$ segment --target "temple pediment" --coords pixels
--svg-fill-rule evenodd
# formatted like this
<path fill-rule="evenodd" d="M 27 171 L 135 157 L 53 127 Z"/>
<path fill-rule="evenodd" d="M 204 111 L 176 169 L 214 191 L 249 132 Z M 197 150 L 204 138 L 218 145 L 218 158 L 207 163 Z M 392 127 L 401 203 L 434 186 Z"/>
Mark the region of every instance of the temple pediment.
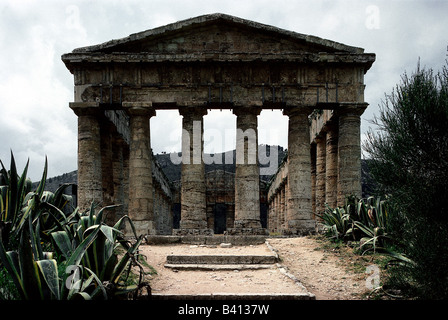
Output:
<path fill-rule="evenodd" d="M 243 19 L 223 14 L 211 14 L 180 21 L 175 23 L 133 34 L 121 39 L 112 40 L 101 44 L 75 49 L 72 54 L 91 54 L 136 53 L 140 54 L 145 53 L 155 55 L 197 55 L 200 51 L 201 55 L 211 54 L 220 54 L 235 55 L 237 60 L 239 54 L 245 55 L 253 53 L 259 55 L 293 55 L 309 53 L 330 53 L 363 54 L 363 49 L 308 35 L 298 33 Z"/>
<path fill-rule="evenodd" d="M 343 44 L 223 14 L 211 14 L 185 20 L 130 35 L 124 38 L 112 40 L 96 45 L 74 49 L 71 53 L 63 54 L 62 59 L 68 69 L 74 74 L 75 86 L 75 102 L 95 102 L 121 105 L 122 101 L 137 102 L 149 99 L 156 108 L 174 108 L 187 105 L 214 105 L 219 108 L 250 104 L 273 108 L 282 108 L 286 105 L 350 102 L 363 102 L 364 75 L 375 60 L 375 54 L 364 53 L 364 49 Z"/>

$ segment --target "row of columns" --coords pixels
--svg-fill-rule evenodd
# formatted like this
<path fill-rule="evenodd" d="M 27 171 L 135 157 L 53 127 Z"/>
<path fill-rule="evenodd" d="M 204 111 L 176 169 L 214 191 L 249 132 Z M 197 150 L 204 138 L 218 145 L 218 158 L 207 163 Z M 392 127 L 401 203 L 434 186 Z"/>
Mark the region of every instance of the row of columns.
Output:
<path fill-rule="evenodd" d="M 344 205 L 346 196 L 353 195 L 359 198 L 362 196 L 361 177 L 360 116 L 365 108 L 352 108 L 338 111 L 330 122 L 326 124 L 319 136 L 315 140 L 315 148 L 312 148 L 314 163 L 312 163 L 313 171 L 313 179 L 315 183 L 313 190 L 313 197 L 315 200 L 315 213 L 322 214 L 325 210 L 327 205 L 332 208 Z"/>
<path fill-rule="evenodd" d="M 314 231 L 313 206 L 318 213 L 324 210 L 325 202 L 332 206 L 343 203 L 345 195 L 350 194 L 360 195 L 360 116 L 359 109 L 354 109 L 349 112 L 341 112 L 338 116 L 338 124 L 326 127 L 325 134 L 316 140 L 315 177 L 311 172 L 310 135 L 308 117 L 311 109 L 306 106 L 284 109 L 284 114 L 289 117 L 288 130 L 288 176 L 280 202 L 281 212 L 277 227 L 287 234 L 302 234 Z M 123 103 L 130 117 L 130 140 L 128 162 L 128 211 L 139 234 L 155 234 L 154 207 L 151 161 L 150 130 L 150 118 L 155 115 L 155 110 L 150 106 L 139 103 Z M 203 140 L 203 116 L 207 114 L 207 109 L 190 107 L 178 109 L 183 118 L 182 155 L 181 219 L 179 233 L 184 234 L 213 234 L 212 230 L 207 228 L 206 202 L 205 166 L 202 160 Z M 241 107 L 233 110 L 237 118 L 237 137 L 235 183 L 235 216 L 233 233 L 240 230 L 244 233 L 264 233 L 260 221 L 258 150 L 258 126 L 257 117 L 262 109 L 258 107 Z M 78 186 L 84 193 L 79 195 L 79 208 L 88 208 L 92 202 L 103 203 L 103 185 L 101 160 L 102 156 L 101 126 L 98 121 L 99 107 L 72 107 L 78 116 Z M 252 132 L 255 141 L 250 141 L 247 132 Z M 312 192 L 312 180 L 315 185 Z"/>
<path fill-rule="evenodd" d="M 269 202 L 269 230 L 274 233 L 289 234 L 299 230 L 306 231 L 313 231 L 316 217 L 323 213 L 327 205 L 333 208 L 344 205 L 346 195 L 354 195 L 360 198 L 362 193 L 361 184 L 360 116 L 363 112 L 366 104 L 352 104 L 333 112 L 331 120 L 326 123 L 310 145 L 309 134 L 307 123 L 307 109 L 284 111 L 289 117 L 288 140 L 288 162 L 286 167 L 281 168 L 272 190 Z"/>
<path fill-rule="evenodd" d="M 237 117 L 237 135 L 235 181 L 235 212 L 234 229 L 229 230 L 230 233 L 262 234 L 267 232 L 261 226 L 260 218 L 258 149 L 258 117 L 262 108 L 253 107 L 241 108 L 232 110 Z M 181 217 L 179 234 L 213 234 L 212 230 L 207 228 L 205 170 L 205 166 L 202 160 L 203 142 L 203 117 L 207 114 L 207 109 L 195 108 L 183 108 L 179 110 L 183 118 L 181 186 Z M 289 163 L 288 188 L 285 192 L 285 211 L 284 232 L 290 234 L 308 233 L 314 230 L 314 222 L 312 218 L 309 140 L 308 108 L 298 107 L 283 111 L 289 117 L 288 136 Z M 151 108 L 134 108 L 129 108 L 131 138 L 129 168 L 129 211 L 139 231 L 151 234 L 155 233 L 152 200 L 152 185 L 150 162 L 150 151 L 149 118 L 155 114 Z M 248 132 L 253 134 L 252 140 L 247 136 Z"/>
<path fill-rule="evenodd" d="M 128 152 L 125 151 L 123 139 L 116 142 L 117 138 L 113 138 L 107 126 L 110 126 L 104 118 L 103 112 L 97 104 L 79 103 L 72 103 L 71 107 L 78 117 L 78 207 L 83 210 L 89 209 L 92 203 L 100 207 L 112 204 L 114 200 L 124 204 L 124 208 L 119 209 L 122 213 L 127 211 L 132 220 L 138 234 L 156 234 L 156 227 L 154 219 L 154 198 L 151 162 L 150 130 L 149 121 L 151 117 L 155 115 L 155 111 L 145 105 L 133 104 L 127 107 L 130 118 L 130 140 Z M 131 234 L 129 227 L 125 232 Z M 111 194 L 115 195 L 113 200 Z M 126 197 L 130 201 L 125 201 Z"/>
<path fill-rule="evenodd" d="M 287 221 L 286 215 L 287 213 L 287 201 L 286 203 L 287 198 L 286 193 L 288 189 L 287 182 L 287 177 L 281 183 L 271 199 L 270 198 L 269 209 L 268 226 L 271 233 L 277 234 L 281 234 L 286 228 L 285 222 Z"/>
<path fill-rule="evenodd" d="M 142 103 L 122 103 L 129 115 L 130 137 L 128 161 L 128 211 L 138 234 L 157 234 L 154 213 L 154 199 L 151 163 L 150 128 L 150 118 L 155 115 L 155 110 L 149 106 Z M 206 202 L 205 166 L 202 159 L 203 141 L 203 117 L 208 111 L 202 108 L 180 108 L 180 113 L 183 117 L 181 192 L 181 211 L 180 232 L 184 234 L 213 234 L 212 230 L 207 228 Z M 235 229 L 250 229 L 254 232 L 260 232 L 259 177 L 257 150 L 257 117 L 261 109 L 244 108 L 245 112 L 233 111 L 237 116 L 238 136 L 237 159 L 244 159 L 242 163 L 236 163 L 235 191 Z M 78 116 L 78 186 L 81 191 L 78 204 L 81 209 L 88 209 L 93 201 L 99 205 L 105 205 L 104 180 L 108 182 L 106 168 L 102 163 L 102 157 L 112 156 L 104 153 L 105 138 L 101 136 L 102 127 L 106 124 L 100 124 L 101 112 L 98 105 L 87 105 L 83 103 L 74 103 L 70 106 Z M 248 142 L 247 137 L 240 133 L 250 129 L 255 133 L 255 141 Z M 112 187 L 115 187 L 111 176 Z M 256 148 L 250 148 L 251 143 Z"/>
<path fill-rule="evenodd" d="M 203 142 L 203 116 L 207 114 L 207 109 L 191 108 L 184 108 L 179 110 L 183 117 L 182 124 L 183 128 L 182 145 L 181 190 L 181 214 L 180 229 L 175 232 L 179 234 L 213 234 L 213 230 L 207 227 L 206 201 L 205 165 L 202 160 Z M 237 139 L 236 155 L 237 161 L 235 171 L 235 211 L 234 228 L 228 230 L 232 233 L 243 233 L 258 234 L 267 232 L 261 226 L 260 218 L 258 154 L 257 150 L 258 146 L 257 129 L 258 125 L 257 118 L 262 109 L 250 107 L 246 108 L 234 109 L 234 113 L 237 117 Z M 244 133 L 252 132 L 254 140 L 250 140 Z"/>
<path fill-rule="evenodd" d="M 283 110 L 284 115 L 289 116 L 288 129 L 288 158 L 287 175 L 283 171 L 281 180 L 269 200 L 269 231 L 289 235 L 300 235 L 314 232 L 315 228 L 315 221 L 313 217 L 312 185 L 311 162 L 309 121 L 308 116 L 311 113 L 312 109 L 308 107 L 297 107 Z M 284 166 L 281 170 L 286 170 Z"/>

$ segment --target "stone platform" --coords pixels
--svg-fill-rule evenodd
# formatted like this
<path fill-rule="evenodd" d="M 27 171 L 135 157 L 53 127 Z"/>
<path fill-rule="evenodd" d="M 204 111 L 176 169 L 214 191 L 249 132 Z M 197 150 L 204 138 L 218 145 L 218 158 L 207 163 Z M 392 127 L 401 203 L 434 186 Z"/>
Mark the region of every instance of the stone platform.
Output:
<path fill-rule="evenodd" d="M 217 264 L 221 265 L 230 264 L 272 264 L 277 263 L 278 257 L 274 255 L 242 255 L 223 254 L 219 255 L 167 255 L 167 263 L 170 264 Z"/>
<path fill-rule="evenodd" d="M 218 245 L 222 243 L 229 243 L 233 245 L 253 245 L 264 244 L 268 235 L 182 235 L 149 235 L 145 237 L 146 241 L 146 244 L 153 245 L 180 244 L 205 245 Z"/>
<path fill-rule="evenodd" d="M 218 254 L 220 255 L 212 254 L 203 254 L 199 255 L 168 255 L 166 261 L 165 267 L 177 270 L 253 270 L 266 269 L 275 267 L 275 263 L 279 260 L 277 254 Z"/>

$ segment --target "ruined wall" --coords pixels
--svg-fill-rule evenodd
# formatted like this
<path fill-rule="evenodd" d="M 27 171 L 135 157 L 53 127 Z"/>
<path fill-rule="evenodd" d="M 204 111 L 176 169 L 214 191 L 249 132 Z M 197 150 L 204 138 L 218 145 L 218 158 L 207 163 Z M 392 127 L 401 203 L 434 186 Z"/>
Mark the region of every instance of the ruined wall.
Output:
<path fill-rule="evenodd" d="M 229 229 L 234 227 L 235 211 L 235 173 L 229 172 L 222 170 L 212 170 L 205 173 L 206 183 L 207 228 L 213 229 L 215 233 L 219 234 Z M 265 181 L 260 180 L 260 217 L 263 228 L 266 228 L 267 222 L 267 190 Z M 181 181 L 172 181 L 173 191 L 173 215 L 174 219 L 180 219 L 180 205 Z M 221 215 L 225 215 L 223 219 Z M 215 226 L 215 223 L 220 225 Z"/>

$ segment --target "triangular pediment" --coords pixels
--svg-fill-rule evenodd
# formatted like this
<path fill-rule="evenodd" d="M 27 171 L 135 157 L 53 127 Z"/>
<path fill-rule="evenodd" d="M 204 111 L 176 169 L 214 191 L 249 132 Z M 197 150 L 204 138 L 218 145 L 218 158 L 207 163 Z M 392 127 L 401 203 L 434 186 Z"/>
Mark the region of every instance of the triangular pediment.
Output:
<path fill-rule="evenodd" d="M 365 50 L 312 36 L 289 31 L 271 26 L 231 16 L 223 14 L 211 14 L 181 21 L 171 24 L 137 33 L 121 39 L 113 40 L 97 45 L 75 49 L 72 53 L 137 53 L 166 54 L 213 53 L 222 53 L 229 54 L 245 52 L 246 53 L 255 52 L 260 54 L 309 53 L 327 52 L 332 53 L 336 52 L 362 54 Z"/>

